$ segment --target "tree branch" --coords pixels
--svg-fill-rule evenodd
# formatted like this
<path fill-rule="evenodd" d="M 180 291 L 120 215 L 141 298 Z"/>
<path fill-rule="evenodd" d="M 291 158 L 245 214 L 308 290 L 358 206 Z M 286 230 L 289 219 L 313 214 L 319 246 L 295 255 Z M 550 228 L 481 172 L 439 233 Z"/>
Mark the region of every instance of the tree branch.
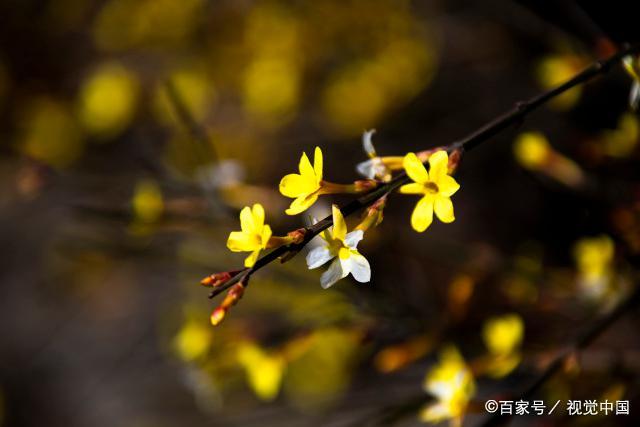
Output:
<path fill-rule="evenodd" d="M 640 45 L 633 45 L 625 48 L 604 60 L 597 61 L 560 86 L 542 93 L 527 100 L 516 103 L 514 107 L 467 136 L 444 148 L 449 152 L 460 150 L 464 152 L 470 151 L 497 134 L 513 125 L 519 123 L 531 112 L 556 97 L 573 88 L 607 72 L 624 57 L 631 54 L 636 54 L 640 52 Z M 253 267 L 247 269 L 213 290 L 208 297 L 213 298 L 240 281 L 246 284 L 251 275 L 265 266 L 290 252 L 297 253 L 314 237 L 324 230 L 333 225 L 332 217 L 328 216 L 321 221 L 307 228 L 304 240 L 300 243 L 279 247 L 257 260 Z M 369 206 L 381 197 L 387 195 L 401 186 L 411 181 L 404 171 L 397 175 L 390 181 L 341 207 L 342 214 L 346 217 L 365 207 Z"/>

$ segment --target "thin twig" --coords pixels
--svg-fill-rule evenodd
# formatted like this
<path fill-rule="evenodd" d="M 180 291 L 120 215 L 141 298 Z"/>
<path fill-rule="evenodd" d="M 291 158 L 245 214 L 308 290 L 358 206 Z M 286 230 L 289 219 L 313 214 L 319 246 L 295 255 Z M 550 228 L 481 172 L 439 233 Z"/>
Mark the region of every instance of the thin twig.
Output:
<path fill-rule="evenodd" d="M 634 45 L 625 48 L 604 60 L 597 61 L 560 86 L 544 92 L 525 101 L 516 103 L 514 107 L 467 136 L 453 143 L 446 148 L 449 152 L 460 150 L 467 152 L 509 127 L 522 121 L 529 113 L 565 92 L 598 76 L 607 72 L 625 56 L 640 53 L 640 45 Z M 247 281 L 252 274 L 291 251 L 298 252 L 314 237 L 324 230 L 333 225 L 332 216 L 328 216 L 321 221 L 312 226 L 307 228 L 304 240 L 300 243 L 283 246 L 277 248 L 257 260 L 254 266 L 239 274 L 215 289 L 210 293 L 209 298 L 213 298 L 240 281 Z M 344 217 L 348 216 L 363 208 L 367 207 L 383 196 L 387 195 L 411 180 L 404 171 L 397 175 L 391 180 L 340 208 Z"/>

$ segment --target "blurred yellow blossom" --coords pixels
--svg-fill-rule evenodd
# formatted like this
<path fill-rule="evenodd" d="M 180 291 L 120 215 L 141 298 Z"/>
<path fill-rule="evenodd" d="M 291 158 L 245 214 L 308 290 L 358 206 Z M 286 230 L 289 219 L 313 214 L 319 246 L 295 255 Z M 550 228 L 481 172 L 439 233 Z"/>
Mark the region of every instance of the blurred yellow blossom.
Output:
<path fill-rule="evenodd" d="M 538 64 L 536 71 L 536 76 L 540 85 L 547 90 L 558 86 L 566 82 L 585 67 L 588 62 L 583 58 L 574 54 L 565 53 L 550 55 L 542 59 Z M 580 98 L 582 90 L 581 86 L 577 86 L 560 95 L 550 102 L 550 105 L 560 110 L 567 110 L 573 107 Z"/>
<path fill-rule="evenodd" d="M 630 55 L 623 58 L 623 64 L 626 70 L 631 77 L 636 81 L 640 81 L 640 55 L 634 56 Z"/>
<path fill-rule="evenodd" d="M 326 289 L 341 279 L 350 274 L 360 283 L 369 282 L 371 277 L 371 271 L 369 263 L 357 250 L 357 246 L 363 237 L 363 230 L 357 230 L 347 233 L 347 227 L 342 214 L 337 205 L 332 205 L 333 227 L 331 231 L 325 230 L 320 234 L 324 242 L 319 246 L 311 250 L 305 258 L 309 269 L 313 269 L 322 266 L 335 257 L 328 270 L 322 274 L 320 281 L 322 287 Z"/>
<path fill-rule="evenodd" d="M 524 325 L 522 319 L 516 314 L 511 314 L 489 319 L 485 324 L 483 328 L 483 338 L 490 352 L 497 355 L 503 355 L 511 353 L 519 347 L 522 341 L 524 329 Z"/>
<path fill-rule="evenodd" d="M 537 169 L 544 165 L 550 155 L 552 150 L 545 136 L 538 132 L 527 132 L 519 135 L 514 144 L 514 153 L 517 160 L 525 167 L 529 169 Z"/>
<path fill-rule="evenodd" d="M 155 180 L 145 179 L 138 182 L 135 187 L 132 202 L 133 213 L 136 219 L 146 223 L 152 223 L 157 221 L 162 216 L 164 209 L 164 203 L 161 190 Z"/>
<path fill-rule="evenodd" d="M 178 3 L 173 0 L 110 0 L 104 4 L 98 13 L 93 30 L 94 39 L 97 46 L 105 50 L 115 51 L 145 46 L 156 48 L 166 48 L 179 45 L 196 29 L 195 25 L 200 17 L 204 4 L 204 0 L 184 0 Z"/>
<path fill-rule="evenodd" d="M 640 55 L 632 56 L 630 55 L 624 58 L 623 63 L 625 68 L 633 80 L 631 89 L 629 97 L 629 105 L 633 110 L 637 110 L 640 106 Z"/>
<path fill-rule="evenodd" d="M 188 320 L 181 328 L 173 340 L 173 347 L 180 357 L 185 361 L 189 362 L 199 358 L 206 354 L 211 345 L 212 339 L 212 332 L 210 328 L 202 322 L 193 320 Z"/>
<path fill-rule="evenodd" d="M 612 130 L 607 130 L 603 132 L 602 139 L 604 150 L 607 155 L 614 157 L 625 157 L 631 154 L 638 145 L 640 138 L 640 122 L 637 116 L 631 113 L 626 113 L 621 116 L 616 129 Z"/>
<path fill-rule="evenodd" d="M 188 112 L 197 122 L 202 122 L 205 118 L 208 111 L 215 103 L 217 94 L 215 87 L 208 74 L 203 64 L 197 63 L 189 63 L 171 72 L 167 78 L 167 81 L 163 82 L 157 86 L 155 93 L 154 105 L 156 114 L 160 120 L 166 123 L 178 124 L 180 121 L 176 114 L 175 107 L 170 99 L 169 90 L 174 90 Z M 170 89 L 168 85 L 172 85 Z"/>
<path fill-rule="evenodd" d="M 581 239 L 575 244 L 573 252 L 578 271 L 579 279 L 579 283 L 588 296 L 598 298 L 603 297 L 608 290 L 613 273 L 612 268 L 612 263 L 615 251 L 613 240 L 609 236 L 603 235 L 601 236 Z"/>
<path fill-rule="evenodd" d="M 135 75 L 118 63 L 108 63 L 100 66 L 83 82 L 79 96 L 79 115 L 82 123 L 89 132 L 106 138 L 115 136 L 124 130 L 131 122 L 137 107 L 139 88 L 139 83 Z"/>
<path fill-rule="evenodd" d="M 430 82 L 434 67 L 434 54 L 430 46 L 417 38 L 394 33 L 384 45 L 376 47 L 376 51 L 367 58 L 347 63 L 331 76 L 323 94 L 323 108 L 330 122 L 336 130 L 348 134 L 358 132 L 364 127 L 370 126 L 380 119 L 391 108 L 410 99 Z M 407 21 L 406 28 L 410 28 L 411 24 Z"/>
<path fill-rule="evenodd" d="M 299 163 L 299 174 L 289 174 L 282 178 L 279 185 L 280 192 L 285 196 L 295 199 L 286 211 L 287 215 L 295 215 L 304 211 L 314 204 L 321 192 L 323 173 L 323 155 L 320 148 L 316 146 L 314 156 L 314 165 L 312 166 L 309 159 L 305 153 L 303 153 Z"/>
<path fill-rule="evenodd" d="M 303 342 L 288 365 L 284 381 L 284 385 L 287 396 L 294 404 L 305 409 L 315 409 L 325 407 L 340 395 L 348 386 L 350 377 L 354 372 L 353 366 L 356 361 L 356 357 L 362 348 L 362 332 L 354 329 L 343 326 L 341 327 L 323 327 L 315 330 L 307 337 L 302 338 Z"/>
<path fill-rule="evenodd" d="M 495 377 L 501 377 L 507 375 L 517 367 L 521 360 L 520 347 L 523 338 L 524 330 L 524 324 L 521 318 L 516 314 L 509 314 L 503 316 L 491 318 L 485 322 L 482 333 L 483 339 L 489 351 L 491 358 L 489 362 L 488 369 L 489 374 Z"/>
<path fill-rule="evenodd" d="M 252 267 L 257 259 L 261 250 L 266 249 L 272 234 L 271 226 L 264 224 L 265 216 L 264 207 L 260 204 L 254 204 L 252 208 L 245 207 L 240 211 L 241 231 L 237 232 L 231 232 L 227 242 L 227 247 L 234 252 L 253 252 L 246 258 L 244 263 L 245 267 Z"/>
<path fill-rule="evenodd" d="M 439 363 L 428 372 L 423 384 L 424 389 L 436 399 L 435 403 L 429 404 L 423 408 L 420 414 L 421 420 L 427 422 L 439 422 L 450 418 L 453 425 L 460 425 L 468 403 L 475 393 L 475 382 L 471 371 L 458 351 L 455 347 L 447 347 L 441 353 Z"/>
<path fill-rule="evenodd" d="M 300 77 L 297 66 L 290 61 L 274 58 L 262 58 L 252 62 L 247 69 L 244 76 L 244 106 L 251 114 L 260 119 L 262 123 L 274 127 L 287 121 L 295 110 L 298 101 L 300 81 Z"/>
<path fill-rule="evenodd" d="M 242 84 L 243 103 L 246 110 L 264 126 L 273 127 L 281 126 L 292 118 L 298 105 L 302 80 L 300 34 L 297 17 L 292 11 L 274 2 L 264 2 L 253 8 L 247 20 L 245 35 L 252 58 L 244 70 Z"/>
<path fill-rule="evenodd" d="M 266 401 L 271 401 L 276 397 L 280 389 L 284 372 L 286 366 L 284 358 L 278 354 L 271 354 L 264 350 L 253 342 L 245 341 L 240 344 L 237 351 L 237 355 L 238 361 L 245 371 L 249 385 L 259 398 Z"/>
<path fill-rule="evenodd" d="M 28 156 L 54 167 L 67 167 L 77 159 L 83 152 L 82 132 L 66 104 L 47 98 L 39 98 L 29 103 L 21 117 L 21 127 L 23 131 L 19 139 L 20 150 Z"/>
<path fill-rule="evenodd" d="M 580 186 L 584 183 L 586 179 L 582 170 L 575 162 L 553 149 L 545 135 L 539 132 L 524 132 L 519 135 L 514 142 L 514 155 L 516 159 L 523 167 L 548 176 L 556 180 L 569 187 L 575 188 Z"/>
<path fill-rule="evenodd" d="M 460 187 L 456 180 L 448 174 L 448 155 L 446 151 L 437 151 L 430 156 L 428 161 L 430 166 L 428 172 L 423 164 L 414 153 L 410 153 L 405 156 L 403 164 L 408 176 L 415 182 L 404 185 L 399 189 L 402 194 L 419 194 L 423 195 L 414 209 L 411 219 L 411 225 L 418 232 L 424 232 L 432 223 L 434 210 L 439 219 L 446 224 L 455 220 L 452 202 L 450 198 Z"/>

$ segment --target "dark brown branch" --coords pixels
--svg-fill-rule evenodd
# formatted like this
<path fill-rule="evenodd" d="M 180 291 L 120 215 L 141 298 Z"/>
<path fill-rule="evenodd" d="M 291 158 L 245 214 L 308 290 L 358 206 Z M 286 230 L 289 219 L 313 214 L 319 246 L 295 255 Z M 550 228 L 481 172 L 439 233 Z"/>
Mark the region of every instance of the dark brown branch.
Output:
<path fill-rule="evenodd" d="M 450 152 L 457 150 L 470 151 L 512 125 L 518 124 L 532 111 L 565 92 L 596 77 L 607 72 L 624 57 L 631 54 L 636 54 L 640 52 L 640 45 L 634 45 L 621 50 L 608 58 L 596 62 L 560 86 L 544 92 L 525 101 L 519 102 L 512 108 L 464 138 L 449 145 L 446 149 Z M 331 216 L 327 216 L 323 220 L 308 228 L 302 243 L 279 247 L 257 260 L 254 266 L 213 290 L 210 294 L 211 299 L 226 290 L 236 283 L 244 280 L 263 267 L 289 252 L 298 252 L 314 237 L 333 224 Z M 394 177 L 391 181 L 352 201 L 341 208 L 344 217 L 352 214 L 361 209 L 370 205 L 383 196 L 390 193 L 410 181 L 404 171 Z"/>
<path fill-rule="evenodd" d="M 611 67 L 618 63 L 626 56 L 640 52 L 640 45 L 634 45 L 621 50 L 615 54 L 604 60 L 597 61 L 569 80 L 561 85 L 548 91 L 542 93 L 526 101 L 519 102 L 510 110 L 504 113 L 495 119 L 461 140 L 454 144 L 461 147 L 466 151 L 469 151 L 512 125 L 520 123 L 529 113 L 556 97 L 573 88 L 609 71 Z"/>

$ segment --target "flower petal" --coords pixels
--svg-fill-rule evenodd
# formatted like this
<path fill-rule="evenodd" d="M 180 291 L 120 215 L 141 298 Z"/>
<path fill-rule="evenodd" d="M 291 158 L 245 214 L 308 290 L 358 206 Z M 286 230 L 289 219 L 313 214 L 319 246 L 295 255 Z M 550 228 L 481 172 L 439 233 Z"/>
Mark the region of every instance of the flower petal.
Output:
<path fill-rule="evenodd" d="M 333 225 L 333 238 L 337 240 L 344 241 L 346 236 L 347 228 L 344 218 L 338 206 L 334 204 L 332 205 Z"/>
<path fill-rule="evenodd" d="M 452 201 L 450 198 L 441 196 L 436 198 L 434 205 L 434 209 L 437 216 L 442 222 L 447 223 L 452 223 L 455 219 Z"/>
<path fill-rule="evenodd" d="M 456 193 L 460 187 L 457 181 L 452 177 L 448 175 L 444 175 L 437 183 L 438 188 L 440 194 L 444 196 L 449 197 Z"/>
<path fill-rule="evenodd" d="M 374 157 L 376 156 L 376 152 L 372 142 L 372 138 L 373 134 L 377 131 L 374 129 L 370 129 L 372 130 L 365 131 L 363 134 L 362 139 L 363 149 L 368 156 L 370 157 Z"/>
<path fill-rule="evenodd" d="M 346 276 L 342 269 L 340 261 L 336 258 L 331 264 L 328 270 L 322 274 L 320 280 L 322 288 L 326 289 L 336 283 L 337 281 Z"/>
<path fill-rule="evenodd" d="M 309 179 L 308 177 L 304 177 L 298 174 L 288 174 L 281 179 L 279 186 L 280 193 L 287 197 L 295 198 L 311 193 L 317 189 L 317 186 L 314 181 Z"/>
<path fill-rule="evenodd" d="M 330 230 L 329 229 L 325 229 L 327 230 L 324 230 L 319 234 L 322 239 L 327 242 L 329 242 L 334 239 L 333 238 Z"/>
<path fill-rule="evenodd" d="M 264 225 L 265 213 L 264 209 L 262 205 L 257 203 L 252 206 L 252 216 L 254 228 L 255 231 L 260 231 Z"/>
<path fill-rule="evenodd" d="M 344 260 L 341 259 L 342 267 L 344 271 L 349 271 L 352 275 L 356 281 L 363 283 L 369 282 L 371 277 L 371 271 L 369 263 L 366 258 L 357 252 L 356 251 L 352 251 L 351 255 L 348 259 Z M 349 264 L 347 268 L 345 268 L 345 264 Z"/>
<path fill-rule="evenodd" d="M 381 157 L 375 157 L 360 163 L 356 165 L 356 169 L 359 174 L 369 179 L 373 179 L 377 177 L 382 178 L 389 173 Z"/>
<path fill-rule="evenodd" d="M 354 231 L 347 233 L 344 240 L 344 244 L 349 248 L 352 249 L 356 249 L 358 244 L 363 238 L 364 234 L 363 230 L 354 230 Z"/>
<path fill-rule="evenodd" d="M 400 193 L 405 194 L 424 194 L 425 192 L 425 186 L 422 184 L 417 183 L 413 182 L 415 183 L 406 184 L 400 187 Z"/>
<path fill-rule="evenodd" d="M 442 150 L 434 153 L 428 159 L 430 167 L 429 170 L 429 175 L 432 181 L 437 183 L 441 180 L 443 176 L 447 175 L 448 169 L 448 155 L 446 151 Z"/>
<path fill-rule="evenodd" d="M 433 220 L 433 198 L 426 196 L 419 200 L 415 207 L 411 217 L 411 224 L 414 229 L 419 232 L 423 232 L 429 227 Z"/>
<path fill-rule="evenodd" d="M 291 215 L 296 215 L 304 211 L 313 205 L 318 198 L 318 194 L 311 194 L 309 195 L 303 195 L 297 198 L 291 203 L 290 208 L 286 209 L 286 214 Z"/>
<path fill-rule="evenodd" d="M 323 155 L 321 150 L 319 146 L 315 148 L 314 157 L 314 167 L 313 167 L 316 179 L 316 183 L 319 184 L 322 179 L 323 175 Z"/>
<path fill-rule="evenodd" d="M 426 183 L 429 179 L 429 174 L 424 166 L 417 157 L 414 153 L 408 153 L 403 160 L 403 166 L 409 177 L 414 181 L 418 183 Z"/>
<path fill-rule="evenodd" d="M 308 157 L 306 153 L 304 151 L 299 162 L 299 167 L 300 175 L 307 178 L 316 176 L 315 175 L 314 170 Z"/>
<path fill-rule="evenodd" d="M 253 266 L 258 258 L 260 251 L 260 249 L 258 249 L 254 251 L 245 259 L 244 264 L 244 266 L 248 268 L 253 267 Z"/>
<path fill-rule="evenodd" d="M 246 233 L 252 233 L 255 227 L 252 212 L 250 207 L 245 207 L 241 210 L 240 214 L 241 230 Z"/>
<path fill-rule="evenodd" d="M 251 251 L 255 249 L 254 243 L 251 239 L 251 235 L 247 233 L 241 232 L 231 232 L 228 238 L 227 246 L 231 251 L 236 252 Z"/>
<path fill-rule="evenodd" d="M 262 248 L 265 249 L 267 248 L 269 241 L 272 235 L 272 231 L 270 226 L 268 225 L 264 225 L 262 229 L 261 240 L 262 244 Z"/>
<path fill-rule="evenodd" d="M 374 162 L 375 158 L 361 162 L 356 165 L 356 171 L 361 175 L 369 179 L 374 179 L 376 172 L 374 166 Z"/>
<path fill-rule="evenodd" d="M 307 265 L 309 269 L 314 269 L 322 265 L 323 265 L 334 257 L 326 246 L 320 246 L 311 250 L 307 255 L 306 259 Z"/>

